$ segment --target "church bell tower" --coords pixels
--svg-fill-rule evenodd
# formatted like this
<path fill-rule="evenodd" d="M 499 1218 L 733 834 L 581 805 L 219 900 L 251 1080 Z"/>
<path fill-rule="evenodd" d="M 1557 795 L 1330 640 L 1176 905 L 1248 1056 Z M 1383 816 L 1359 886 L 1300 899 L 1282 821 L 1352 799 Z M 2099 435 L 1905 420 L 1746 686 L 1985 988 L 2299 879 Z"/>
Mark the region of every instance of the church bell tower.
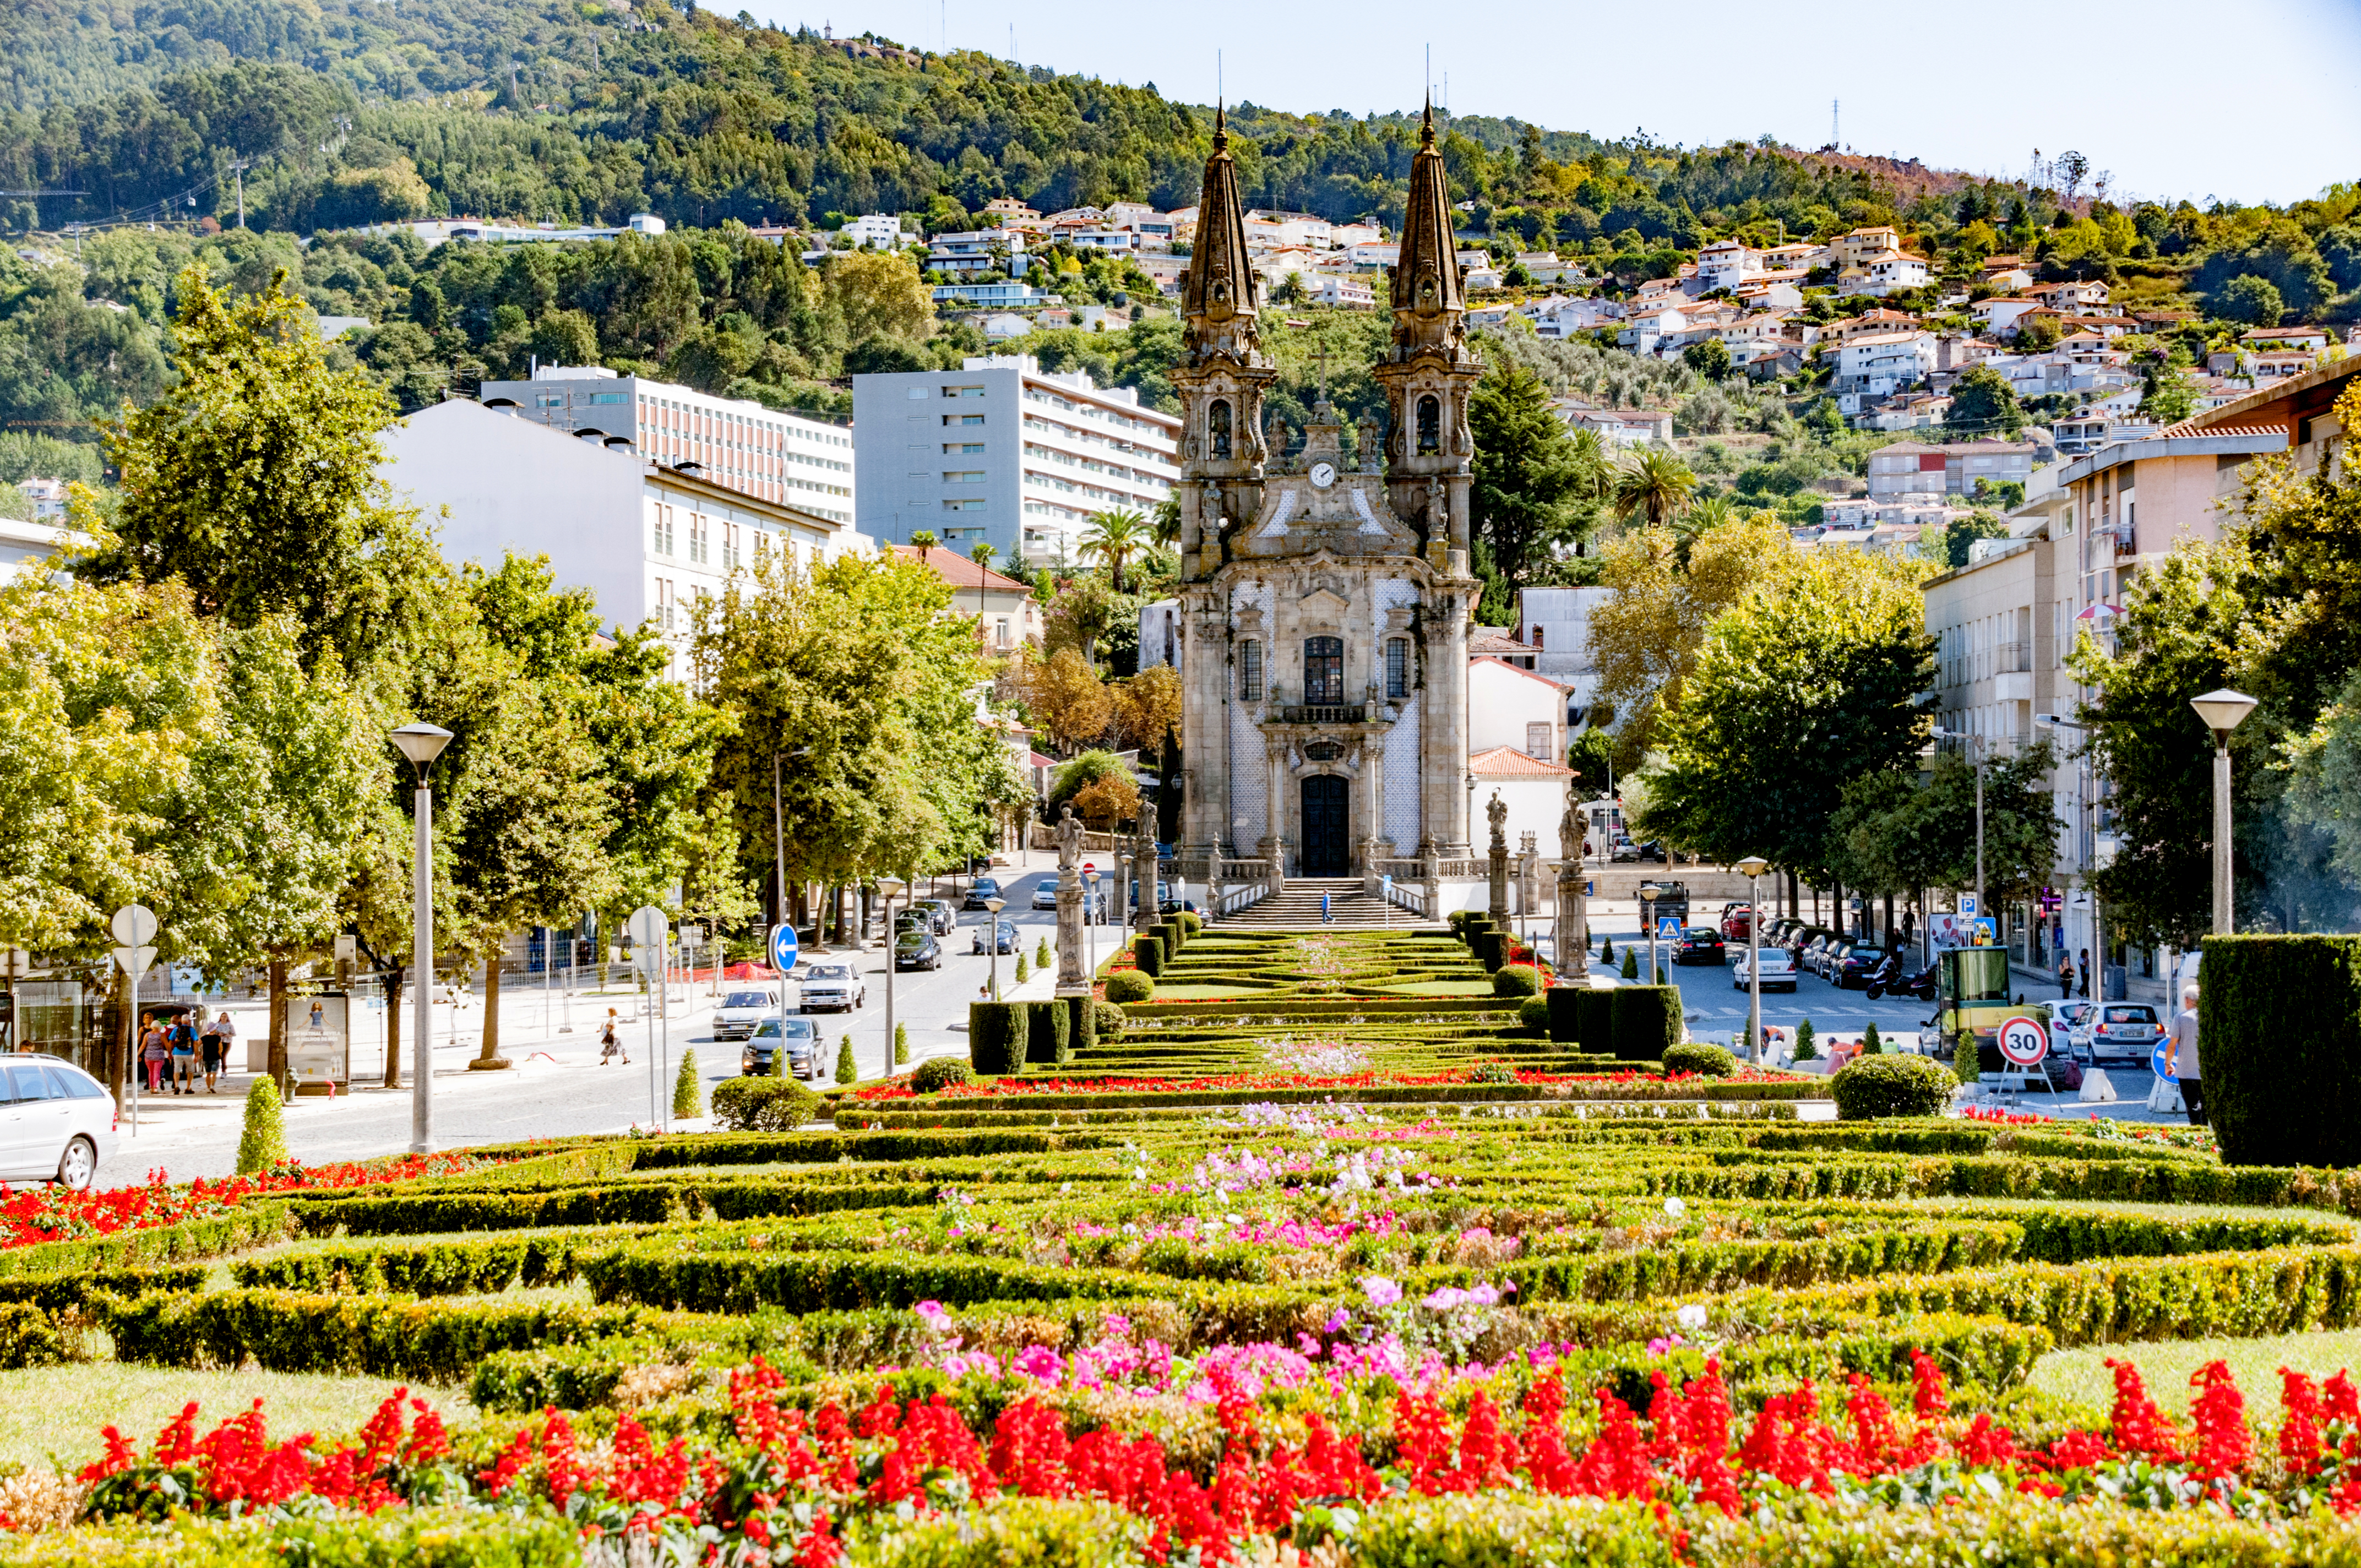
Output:
<path fill-rule="evenodd" d="M 1228 556 L 1230 532 L 1261 505 L 1263 398 L 1278 373 L 1260 346 L 1257 313 L 1257 279 L 1249 263 L 1236 164 L 1229 149 L 1224 111 L 1217 108 L 1212 154 L 1205 165 L 1196 238 L 1183 283 L 1181 307 L 1186 330 L 1183 359 L 1169 374 L 1183 404 L 1180 481 L 1175 488 L 1180 531 L 1180 574 L 1183 583 L 1208 577 Z"/>

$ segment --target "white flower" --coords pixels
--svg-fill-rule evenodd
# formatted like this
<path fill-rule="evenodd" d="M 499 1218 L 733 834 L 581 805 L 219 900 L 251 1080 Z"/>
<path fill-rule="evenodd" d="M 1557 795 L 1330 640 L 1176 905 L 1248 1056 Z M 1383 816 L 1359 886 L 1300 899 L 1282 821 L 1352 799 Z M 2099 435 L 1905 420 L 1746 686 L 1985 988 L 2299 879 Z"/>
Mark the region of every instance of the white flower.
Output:
<path fill-rule="evenodd" d="M 1684 1200 L 1676 1196 L 1666 1198 L 1663 1205 L 1664 1212 L 1668 1216 L 1676 1220 L 1685 1215 L 1686 1207 Z"/>
<path fill-rule="evenodd" d="M 1676 1314 L 1676 1320 L 1684 1329 L 1694 1331 L 1701 1330 L 1706 1326 L 1708 1317 L 1708 1309 L 1704 1305 L 1692 1304 L 1680 1309 Z"/>

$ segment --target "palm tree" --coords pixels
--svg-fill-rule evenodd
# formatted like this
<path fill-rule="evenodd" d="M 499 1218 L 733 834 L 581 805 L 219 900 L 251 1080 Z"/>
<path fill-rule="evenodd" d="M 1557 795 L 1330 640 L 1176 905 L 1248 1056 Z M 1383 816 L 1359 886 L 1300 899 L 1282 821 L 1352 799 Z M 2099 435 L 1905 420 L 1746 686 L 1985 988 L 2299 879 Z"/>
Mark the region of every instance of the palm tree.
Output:
<path fill-rule="evenodd" d="M 996 554 L 995 548 L 988 542 L 980 542 L 972 548 L 971 556 L 980 567 L 979 581 L 979 614 L 980 618 L 985 613 L 985 583 L 991 568 L 990 564 Z"/>
<path fill-rule="evenodd" d="M 1098 556 L 1108 567 L 1112 585 L 1118 593 L 1126 591 L 1124 570 L 1126 563 L 1147 544 L 1150 536 L 1147 521 L 1140 512 L 1125 508 L 1096 512 L 1090 520 L 1090 525 L 1078 543 L 1082 554 Z"/>
<path fill-rule="evenodd" d="M 1615 477 L 1610 499 L 1618 520 L 1629 521 L 1635 513 L 1642 515 L 1649 527 L 1664 527 L 1686 510 L 1697 483 L 1695 476 L 1675 454 L 1664 448 L 1652 448 L 1623 466 Z"/>
<path fill-rule="evenodd" d="M 918 530 L 912 532 L 909 537 L 909 545 L 919 553 L 922 562 L 928 560 L 928 553 L 940 543 L 937 534 L 928 530 Z"/>

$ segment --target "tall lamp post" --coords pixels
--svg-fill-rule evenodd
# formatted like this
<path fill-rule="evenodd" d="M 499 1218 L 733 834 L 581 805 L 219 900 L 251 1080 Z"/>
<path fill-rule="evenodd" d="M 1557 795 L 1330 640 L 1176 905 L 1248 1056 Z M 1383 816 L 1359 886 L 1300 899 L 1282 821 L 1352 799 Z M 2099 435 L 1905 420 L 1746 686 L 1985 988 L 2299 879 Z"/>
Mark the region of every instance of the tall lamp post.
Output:
<path fill-rule="evenodd" d="M 1760 946 L 1760 924 L 1759 878 L 1768 866 L 1768 861 L 1759 856 L 1748 856 L 1740 860 L 1735 866 L 1750 881 L 1750 903 L 1748 917 L 1750 1006 L 1749 1046 L 1750 1062 L 1759 1066 L 1762 1059 L 1761 995 L 1759 968 Z"/>
<path fill-rule="evenodd" d="M 432 983 L 434 947 L 432 877 L 433 800 L 428 771 L 454 737 L 451 731 L 421 721 L 391 730 L 391 740 L 412 764 L 415 775 L 413 861 L 413 953 L 412 959 L 414 1070 L 412 1117 L 412 1153 L 434 1153 L 432 1081 Z"/>
<path fill-rule="evenodd" d="M 2089 897 L 2087 884 L 2094 858 L 2093 829 L 2094 795 L 2089 747 L 2086 742 L 2079 751 L 2078 797 L 2075 829 L 2075 863 L 2078 874 L 2085 883 L 2084 897 Z M 2046 729 L 2088 731 L 2092 727 L 2054 713 L 2036 713 L 2034 724 Z M 2066 934 L 2061 912 L 2059 942 L 2061 957 L 2067 954 L 2071 938 Z M 2093 902 L 2092 924 L 2092 945 L 2096 946 L 2097 909 Z"/>
<path fill-rule="evenodd" d="M 902 879 L 880 875 L 874 882 L 883 901 L 887 955 L 886 998 L 884 1026 L 884 1079 L 893 1077 L 895 1048 L 895 978 L 898 964 L 898 933 L 894 928 L 893 905 L 895 901 L 909 885 Z"/>
<path fill-rule="evenodd" d="M 1940 740 L 1957 740 L 1969 743 L 1974 765 L 1976 817 L 1975 917 L 1980 920 L 1987 916 L 1988 911 L 1985 899 L 1984 801 L 1985 737 L 1977 733 L 1948 729 L 1938 726 L 1931 730 L 1932 737 Z M 1995 921 L 1995 938 L 1999 936 L 1999 923 Z"/>
<path fill-rule="evenodd" d="M 2233 884 L 2232 765 L 2228 747 L 2230 734 L 2258 706 L 2256 698 L 2225 687 L 2191 698 L 2191 706 L 2212 731 L 2215 748 L 2213 766 L 2213 889 L 2212 932 L 2218 935 L 2233 934 L 2235 924 Z"/>
<path fill-rule="evenodd" d="M 1088 944 L 1088 977 L 1095 977 L 1095 928 L 1098 922 L 1094 917 L 1094 908 L 1096 905 L 1096 891 L 1101 873 L 1094 870 L 1088 870 L 1082 874 L 1085 885 L 1083 915 Z"/>
<path fill-rule="evenodd" d="M 990 965 L 989 993 L 994 1002 L 999 1000 L 996 968 L 999 937 L 999 915 L 1005 905 L 1005 900 L 994 896 L 983 901 L 988 916 L 987 947 Z"/>

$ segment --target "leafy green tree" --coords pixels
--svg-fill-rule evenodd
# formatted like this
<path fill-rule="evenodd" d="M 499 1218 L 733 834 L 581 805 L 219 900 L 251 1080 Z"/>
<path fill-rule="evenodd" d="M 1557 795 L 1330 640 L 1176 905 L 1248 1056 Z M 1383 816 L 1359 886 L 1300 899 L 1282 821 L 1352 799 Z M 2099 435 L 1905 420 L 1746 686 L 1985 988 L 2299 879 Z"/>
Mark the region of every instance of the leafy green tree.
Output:
<path fill-rule="evenodd" d="M 1612 779 L 1613 741 L 1602 728 L 1586 728 L 1577 733 L 1569 746 L 1568 762 L 1574 772 L 1576 785 L 1585 798 L 1599 798 L 1605 795 Z"/>
<path fill-rule="evenodd" d="M 1522 586 L 1536 562 L 1580 535 L 1585 521 L 1579 502 L 1597 494 L 1602 477 L 1551 409 L 1549 388 L 1535 372 L 1519 361 L 1504 357 L 1479 379 L 1469 400 L 1468 420 L 1476 449 L 1473 460 L 1472 516 L 1477 537 L 1488 546 L 1494 567 L 1510 586 Z"/>
<path fill-rule="evenodd" d="M 1905 765 L 1847 779 L 1832 822 L 1827 867 L 1850 886 L 1892 895 L 1927 888 L 1972 889 L 1976 884 L 1976 771 L 1969 759 L 1947 751 L 1924 779 Z M 2050 883 L 2055 861 L 2057 818 L 2048 782 L 2057 756 L 2046 741 L 1986 762 L 1984 784 L 1984 886 L 1993 904 L 2027 901 Z"/>
<path fill-rule="evenodd" d="M 2232 320 L 2267 328 L 2278 326 L 2287 314 L 2285 301 L 2279 288 L 2270 280 L 2249 274 L 2232 279 L 2219 295 L 2219 313 Z"/>
<path fill-rule="evenodd" d="M 1934 675 L 1916 585 L 1888 565 L 1854 553 L 1815 553 L 1797 561 L 1782 582 L 1758 585 L 1708 627 L 1694 674 L 1658 729 L 1664 762 L 1649 772 L 1640 830 L 1724 863 L 1757 853 L 1789 870 L 1812 871 L 1828 864 L 1836 781 L 1896 768 L 1916 751 L 1925 723 L 1917 703 Z"/>
<path fill-rule="evenodd" d="M 2144 380 L 2144 394 L 2137 411 L 2141 417 L 2161 425 L 2171 425 L 2191 417 L 2196 411 L 2196 391 L 2185 378 L 2171 369 L 2149 374 Z"/>
<path fill-rule="evenodd" d="M 2015 434 L 2024 426 L 2026 417 L 2012 384 L 1989 366 L 1976 364 L 1964 372 L 1953 385 L 1951 405 L 1946 416 L 1947 423 L 1959 432 L 1979 434 L 1994 433 Z"/>
<path fill-rule="evenodd" d="M 1125 592 L 1124 568 L 1127 562 L 1148 543 L 1150 532 L 1145 516 L 1134 509 L 1112 509 L 1093 514 L 1077 544 L 1082 554 L 1097 559 L 1106 566 L 1113 590 L 1117 596 Z"/>
<path fill-rule="evenodd" d="M 1938 554 L 1948 569 L 1956 570 L 1970 565 L 1971 544 L 1978 540 L 2007 537 L 2008 528 L 1995 516 L 1983 510 L 1972 510 L 1964 516 L 1952 518 L 1944 527 Z"/>
<path fill-rule="evenodd" d="M 1727 343 L 1719 337 L 1704 339 L 1687 345 L 1682 351 L 1683 362 L 1692 370 L 1710 381 L 1718 382 L 1729 375 L 1732 367 L 1731 356 Z"/>

